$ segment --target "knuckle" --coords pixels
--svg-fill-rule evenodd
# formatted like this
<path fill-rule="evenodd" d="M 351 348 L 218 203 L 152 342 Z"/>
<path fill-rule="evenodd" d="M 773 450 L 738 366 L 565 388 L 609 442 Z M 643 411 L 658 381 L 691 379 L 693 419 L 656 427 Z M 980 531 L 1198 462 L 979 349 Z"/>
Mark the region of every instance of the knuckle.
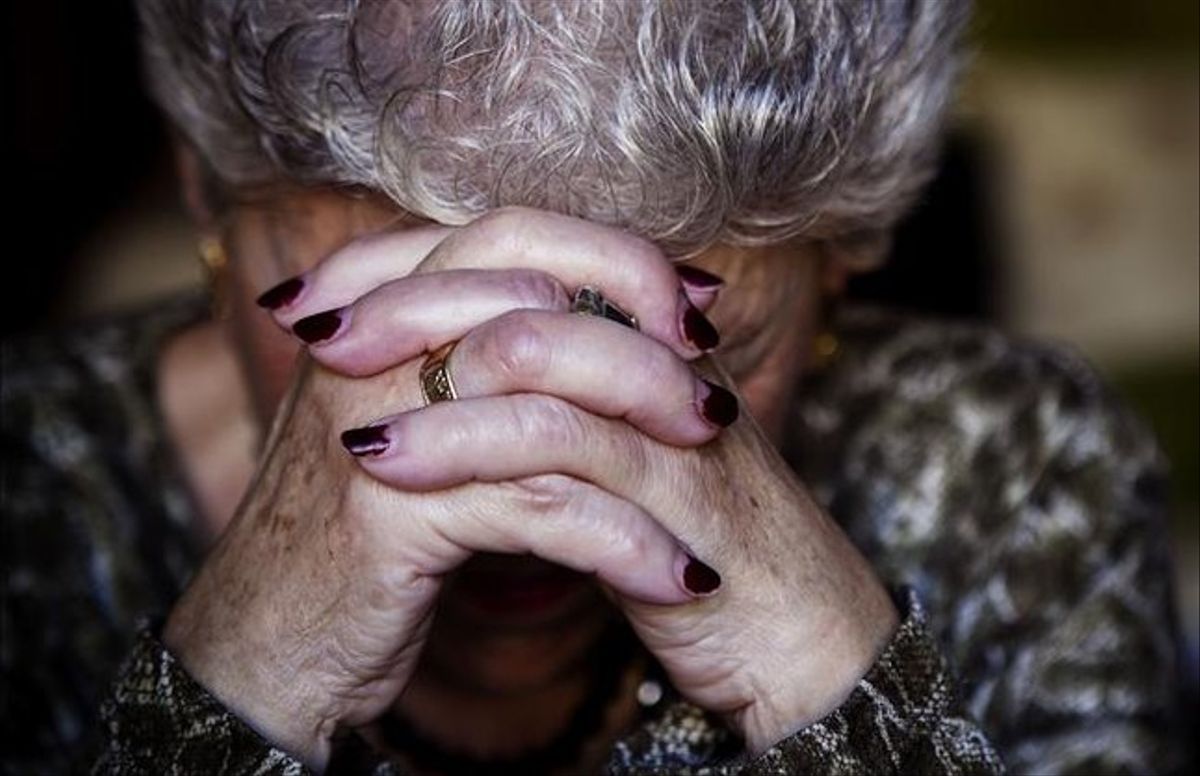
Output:
<path fill-rule="evenodd" d="M 623 232 L 620 235 L 622 253 L 630 260 L 622 263 L 623 268 L 633 282 L 644 283 L 648 277 L 669 279 L 671 290 L 675 288 L 674 271 L 665 253 L 654 243 L 631 233 Z"/>
<path fill-rule="evenodd" d="M 649 534 L 645 531 L 638 530 L 629 525 L 611 525 L 609 530 L 608 541 L 610 555 L 617 559 L 633 559 L 638 560 L 651 557 L 653 549 Z"/>
<path fill-rule="evenodd" d="M 496 372 L 506 385 L 519 386 L 535 383 L 543 376 L 549 367 L 551 351 L 547 335 L 532 320 L 530 314 L 515 310 L 496 319 L 488 325 L 479 345 L 479 352 L 486 365 Z"/>
<path fill-rule="evenodd" d="M 622 568 L 628 569 L 635 565 L 658 557 L 659 543 L 658 534 L 647 523 L 648 518 L 636 509 L 610 503 L 578 518 L 586 528 L 589 540 L 593 547 L 593 563 L 613 569 Z"/>
<path fill-rule="evenodd" d="M 550 396 L 537 396 L 520 403 L 517 409 L 518 414 L 517 421 L 524 437 L 535 441 L 553 450 L 567 450 L 574 449 L 585 442 L 588 436 L 588 430 L 581 413 L 565 401 Z"/>
<path fill-rule="evenodd" d="M 622 232 L 623 236 L 629 241 L 628 250 L 642 260 L 668 266 L 670 262 L 663 250 L 653 242 L 635 234 L 627 232 Z"/>
<path fill-rule="evenodd" d="M 533 210 L 518 206 L 507 206 L 487 212 L 472 222 L 468 228 L 476 238 L 484 244 L 497 248 L 503 253 L 524 254 L 526 235 L 529 225 L 535 216 Z"/>
<path fill-rule="evenodd" d="M 601 502 L 602 506 L 593 513 L 581 516 L 598 555 L 616 562 L 629 558 L 649 558 L 650 543 L 646 531 L 642 530 L 633 511 L 629 509 Z"/>
<path fill-rule="evenodd" d="M 514 301 L 523 308 L 554 310 L 565 310 L 569 304 L 569 297 L 563 285 L 549 274 L 534 270 L 515 270 L 510 276 L 509 292 Z"/>
<path fill-rule="evenodd" d="M 542 474 L 504 483 L 511 503 L 522 512 L 543 516 L 554 516 L 570 511 L 578 496 L 578 484 L 569 477 L 561 474 Z"/>

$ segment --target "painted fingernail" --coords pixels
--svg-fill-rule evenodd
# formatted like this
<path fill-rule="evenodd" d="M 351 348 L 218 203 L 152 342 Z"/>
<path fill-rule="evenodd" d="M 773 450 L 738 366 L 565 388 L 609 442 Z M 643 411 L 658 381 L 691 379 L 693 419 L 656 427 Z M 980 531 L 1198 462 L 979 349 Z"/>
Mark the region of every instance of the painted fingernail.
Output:
<path fill-rule="evenodd" d="M 293 277 L 282 282 L 263 293 L 257 298 L 256 303 L 261 307 L 271 310 L 275 310 L 290 304 L 297 297 L 304 286 L 304 281 L 298 277 Z"/>
<path fill-rule="evenodd" d="M 726 427 L 735 422 L 739 416 L 739 406 L 737 398 L 733 393 L 721 386 L 702 379 L 709 390 L 708 394 L 700 401 L 700 413 L 705 420 L 715 426 Z"/>
<path fill-rule="evenodd" d="M 703 291 L 712 291 L 724 285 L 725 281 L 719 276 L 695 267 L 683 265 L 676 265 L 675 269 L 681 281 L 692 289 Z"/>
<path fill-rule="evenodd" d="M 357 457 L 380 454 L 388 448 L 387 425 L 379 424 L 344 431 L 340 436 L 341 442 L 348 452 Z"/>
<path fill-rule="evenodd" d="M 341 328 L 342 319 L 341 310 L 330 310 L 300 319 L 292 327 L 294 334 L 305 342 L 310 344 L 329 339 Z"/>
<path fill-rule="evenodd" d="M 703 595 L 710 594 L 719 588 L 721 584 L 720 575 L 710 567 L 689 554 L 689 559 L 683 574 L 684 585 L 692 594 Z"/>
<path fill-rule="evenodd" d="M 716 348 L 720 340 L 718 332 L 709 320 L 694 306 L 689 303 L 682 318 L 683 336 L 697 348 L 704 351 L 708 351 Z"/>

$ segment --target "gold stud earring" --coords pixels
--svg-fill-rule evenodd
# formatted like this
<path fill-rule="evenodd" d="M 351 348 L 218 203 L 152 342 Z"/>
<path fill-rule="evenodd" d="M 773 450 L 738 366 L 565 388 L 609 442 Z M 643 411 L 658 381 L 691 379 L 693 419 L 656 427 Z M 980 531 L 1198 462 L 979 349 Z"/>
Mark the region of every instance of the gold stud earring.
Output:
<path fill-rule="evenodd" d="M 811 366 L 814 371 L 820 371 L 831 365 L 838 355 L 840 348 L 840 343 L 835 330 L 834 322 L 837 305 L 837 298 L 832 295 L 826 295 L 821 297 L 819 321 L 816 336 L 814 337 L 811 354 Z"/>
<path fill-rule="evenodd" d="M 204 272 L 208 294 L 211 301 L 211 308 L 214 319 L 221 320 L 228 318 L 229 312 L 223 281 L 224 273 L 228 264 L 228 256 L 220 239 L 213 237 L 202 237 L 197 244 L 198 253 Z"/>

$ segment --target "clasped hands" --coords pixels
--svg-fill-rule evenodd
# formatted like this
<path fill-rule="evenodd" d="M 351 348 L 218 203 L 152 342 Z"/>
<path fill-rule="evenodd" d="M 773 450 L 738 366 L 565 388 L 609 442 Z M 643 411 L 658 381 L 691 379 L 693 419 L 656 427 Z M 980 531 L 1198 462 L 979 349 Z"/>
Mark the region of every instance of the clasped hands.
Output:
<path fill-rule="evenodd" d="M 596 575 L 684 697 L 727 718 L 755 753 L 834 710 L 870 666 L 896 627 L 896 611 L 869 565 L 811 497 L 737 401 L 705 355 L 717 345 L 717 333 L 701 312 L 715 301 L 718 284 L 686 280 L 653 244 L 609 227 L 529 209 L 503 209 L 461 227 L 424 226 L 362 238 L 347 245 L 267 299 L 277 322 L 305 341 L 308 351 L 274 422 L 259 469 L 236 516 L 169 617 L 162 638 L 197 680 L 272 742 L 321 770 L 336 727 L 364 725 L 386 711 L 410 679 L 425 641 L 443 576 L 478 551 L 525 553 Z M 456 340 L 450 366 L 459 399 L 425 406 L 418 376 L 425 354 Z M 571 291 L 590 285 L 637 318 L 641 331 L 568 312 Z"/>

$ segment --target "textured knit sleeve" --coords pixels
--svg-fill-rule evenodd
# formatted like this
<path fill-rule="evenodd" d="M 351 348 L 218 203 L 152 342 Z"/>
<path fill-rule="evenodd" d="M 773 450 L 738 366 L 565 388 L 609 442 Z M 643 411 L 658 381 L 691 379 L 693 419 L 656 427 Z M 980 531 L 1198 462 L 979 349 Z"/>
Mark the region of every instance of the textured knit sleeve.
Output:
<path fill-rule="evenodd" d="M 169 773 L 184 776 L 209 774 L 299 776 L 312 773 L 301 762 L 270 744 L 235 715 L 228 711 L 186 672 L 148 629 L 143 630 L 120 672 L 111 693 L 101 708 L 103 742 L 101 752 L 92 770 L 93 775 Z"/>
<path fill-rule="evenodd" d="M 824 718 L 787 737 L 753 759 L 748 756 L 740 739 L 714 715 L 676 697 L 637 731 L 617 744 L 607 770 L 614 776 L 789 776 L 793 774 L 838 774 L 844 776 L 884 774 L 993 774 L 1003 772 L 1001 761 L 979 726 L 965 714 L 956 699 L 956 684 L 937 645 L 928 630 L 925 610 L 912 590 L 903 589 L 894 595 L 902 622 L 876 662 L 840 706 Z"/>
<path fill-rule="evenodd" d="M 796 774 L 840 774 L 845 776 L 875 774 L 994 774 L 1004 771 L 999 759 L 985 735 L 956 702 L 954 681 L 944 659 L 928 631 L 925 614 L 915 595 L 905 590 L 906 614 L 887 648 L 850 695 L 833 713 L 782 741 L 737 771 L 748 776 Z"/>

